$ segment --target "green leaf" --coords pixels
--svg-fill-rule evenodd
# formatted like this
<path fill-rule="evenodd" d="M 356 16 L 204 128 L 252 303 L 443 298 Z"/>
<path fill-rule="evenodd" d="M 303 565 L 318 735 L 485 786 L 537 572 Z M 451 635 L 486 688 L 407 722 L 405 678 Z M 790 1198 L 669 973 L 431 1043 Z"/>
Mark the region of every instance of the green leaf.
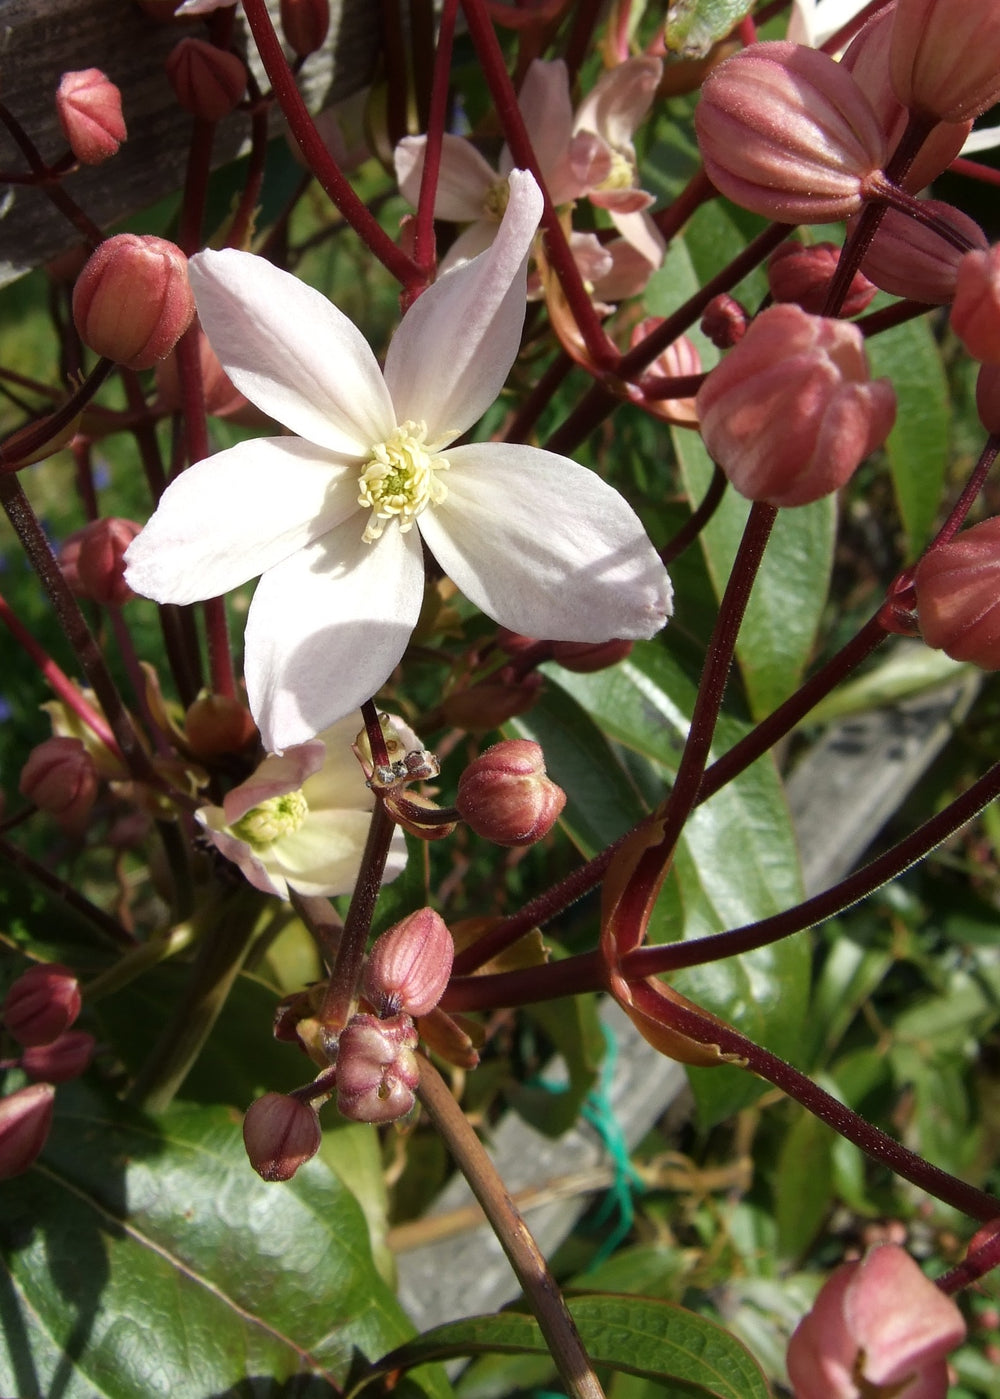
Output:
<path fill-rule="evenodd" d="M 809 505 L 780 511 L 752 592 L 737 642 L 736 655 L 752 714 L 761 719 L 784 701 L 797 687 L 813 648 L 815 635 L 826 601 L 835 535 L 836 503 L 832 496 Z M 749 503 L 729 488 L 700 539 L 718 599 L 725 591 L 750 508 Z M 694 503 L 703 499 L 714 470 L 699 436 L 673 429 L 673 438 L 688 496 Z"/>
<path fill-rule="evenodd" d="M 927 318 L 910 321 L 868 341 L 865 345 L 874 376 L 890 376 L 897 395 L 897 416 L 886 447 L 894 487 L 907 538 L 909 557 L 916 557 L 930 538 L 941 503 L 949 457 L 950 400 L 940 350 Z"/>
<path fill-rule="evenodd" d="M 831 1157 L 834 1135 L 828 1126 L 812 1114 L 804 1110 L 797 1115 L 782 1144 L 773 1185 L 779 1254 L 782 1258 L 795 1260 L 803 1256 L 831 1209 L 833 1168 Z"/>
<path fill-rule="evenodd" d="M 5 1183 L 0 1199 L 0 1235 L 6 1272 L 3 1333 L 0 1337 L 0 1394 L 58 1395 L 63 1399 L 133 1399 L 137 1395 L 170 1394 L 171 1399 L 205 1399 L 249 1386 L 265 1399 L 293 1393 L 301 1399 L 322 1399 L 342 1384 L 356 1350 L 373 1357 L 404 1339 L 411 1328 L 372 1264 L 364 1218 L 350 1193 L 320 1160 L 309 1163 L 287 1185 L 264 1184 L 246 1161 L 237 1116 L 228 1109 L 176 1103 L 159 1119 L 145 1119 L 112 1100 L 105 1102 L 78 1083 L 59 1088 L 54 1128 L 41 1160 L 28 1174 Z M 447 1394 L 444 1381 L 431 1376 L 431 1393 Z"/>
<path fill-rule="evenodd" d="M 674 1303 L 627 1295 L 596 1294 L 568 1299 L 568 1307 L 593 1364 L 668 1382 L 670 1394 L 701 1399 L 765 1399 L 771 1392 L 756 1362 L 740 1342 L 715 1323 Z M 353 1393 L 388 1371 L 455 1356 L 497 1352 L 516 1354 L 548 1354 L 547 1347 L 535 1318 L 508 1312 L 477 1317 L 437 1327 L 380 1360 Z"/>
<path fill-rule="evenodd" d="M 753 0 L 675 0 L 669 9 L 665 33 L 665 42 L 668 49 L 684 57 L 697 58 L 705 55 L 716 41 L 726 37 L 753 7 Z"/>

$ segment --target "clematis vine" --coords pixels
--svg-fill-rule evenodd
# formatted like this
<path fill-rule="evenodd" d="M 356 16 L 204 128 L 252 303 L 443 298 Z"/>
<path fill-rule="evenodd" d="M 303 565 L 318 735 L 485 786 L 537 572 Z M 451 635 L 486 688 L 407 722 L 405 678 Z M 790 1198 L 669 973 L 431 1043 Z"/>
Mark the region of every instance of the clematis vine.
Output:
<path fill-rule="evenodd" d="M 283 755 L 268 754 L 250 778 L 226 794 L 221 807 L 208 806 L 195 813 L 208 838 L 226 858 L 237 864 L 250 884 L 261 891 L 287 898 L 290 888 L 303 895 L 337 895 L 353 890 L 364 851 L 374 800 L 352 745 L 363 724 L 361 715 L 354 712 L 307 743 L 290 747 Z M 406 865 L 406 845 L 401 831 L 397 829 L 393 837 L 382 882 L 392 882 Z M 408 748 L 420 748 L 419 740 L 396 720 L 393 725 Z"/>
<path fill-rule="evenodd" d="M 173 482 L 126 555 L 128 586 L 161 602 L 187 603 L 213 597 L 262 574 L 247 617 L 245 672 L 250 707 L 269 751 L 304 742 L 376 693 L 400 659 L 421 609 L 424 575 L 422 543 L 471 602 L 500 624 L 524 634 L 569 641 L 650 638 L 671 612 L 672 590 L 664 568 L 630 505 L 596 474 L 561 456 L 519 444 L 479 443 L 451 446 L 497 397 L 517 353 L 525 310 L 527 258 L 543 203 L 531 174 L 512 171 L 509 199 L 497 238 L 486 252 L 438 280 L 408 309 L 388 349 L 384 374 L 358 328 L 316 291 L 257 257 L 230 249 L 192 258 L 191 276 L 202 324 L 230 379 L 247 398 L 298 436 L 247 441 L 193 465 Z"/>

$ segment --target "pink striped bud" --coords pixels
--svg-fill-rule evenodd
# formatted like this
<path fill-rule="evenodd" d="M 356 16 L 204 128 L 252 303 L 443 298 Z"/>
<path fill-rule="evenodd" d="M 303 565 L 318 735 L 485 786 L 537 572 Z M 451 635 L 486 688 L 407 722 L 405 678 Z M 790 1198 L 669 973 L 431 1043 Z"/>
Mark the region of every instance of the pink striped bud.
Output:
<path fill-rule="evenodd" d="M 120 606 L 135 595 L 124 580 L 124 551 L 142 528 L 139 524 L 122 518 L 108 517 L 91 523 L 67 537 L 59 552 L 60 567 L 75 594 L 105 606 Z"/>
<path fill-rule="evenodd" d="M 939 305 L 950 303 L 955 295 L 959 266 L 965 254 L 937 232 L 900 211 L 889 209 L 884 215 L 873 240 L 861 264 L 861 269 L 876 286 L 894 295 Z M 988 247 L 986 236 L 975 222 L 959 210 L 939 200 L 920 201 L 924 209 L 935 214 L 974 246 L 985 252 Z"/>
<path fill-rule="evenodd" d="M 858 211 L 867 196 L 878 191 L 886 155 L 885 137 L 870 104 L 849 74 L 825 54 L 787 41 L 754 44 L 717 65 L 706 78 L 695 114 L 698 142 L 709 178 L 721 192 L 736 203 L 770 219 L 806 223 L 842 219 Z"/>
<path fill-rule="evenodd" d="M 82 340 L 94 351 L 135 370 L 148 369 L 172 350 L 194 317 L 195 303 L 188 279 L 187 259 L 175 244 L 151 235 L 120 234 L 105 240 L 91 256 L 76 283 L 73 294 L 73 317 Z"/>
<path fill-rule="evenodd" d="M 245 1115 L 243 1125 L 244 1145 L 253 1169 L 267 1182 L 288 1181 L 301 1166 L 315 1155 L 321 1145 L 322 1135 L 317 1113 L 312 1106 L 293 1097 L 272 1092 L 255 1101 Z"/>
<path fill-rule="evenodd" d="M 330 21 L 329 0 L 280 0 L 280 16 L 282 31 L 289 46 L 298 57 L 305 58 L 319 49 L 326 39 Z"/>
<path fill-rule="evenodd" d="M 45 741 L 32 750 L 20 775 L 19 788 L 21 795 L 51 815 L 69 834 L 80 835 L 85 828 L 98 791 L 99 781 L 93 758 L 81 740 L 67 736 L 56 736 Z"/>
<path fill-rule="evenodd" d="M 794 241 L 786 241 L 777 248 L 768 261 L 767 270 L 771 294 L 776 302 L 796 304 L 811 314 L 822 315 L 828 290 L 839 259 L 840 250 L 834 243 L 824 242 L 806 246 Z M 853 277 L 838 316 L 850 319 L 868 306 L 877 293 L 877 288 L 860 272 Z"/>
<path fill-rule="evenodd" d="M 94 68 L 63 74 L 56 95 L 56 105 L 59 122 L 76 159 L 87 166 L 101 163 L 116 153 L 128 134 L 122 113 L 121 92 L 101 70 Z"/>
<path fill-rule="evenodd" d="M 960 259 L 950 319 L 951 326 L 972 358 L 987 364 L 1000 364 L 1000 244 L 986 250 L 970 252 Z"/>
<path fill-rule="evenodd" d="M 247 71 L 242 61 L 234 54 L 223 50 L 204 40 L 186 37 L 180 41 L 166 58 L 166 72 L 178 102 L 183 108 L 202 120 L 216 122 L 230 113 L 243 98 L 247 83 Z"/>
<path fill-rule="evenodd" d="M 25 1087 L 0 1100 L 0 1180 L 12 1178 L 28 1170 L 41 1152 L 50 1130 L 53 1112 L 54 1088 L 50 1083 L 40 1083 Z"/>
<path fill-rule="evenodd" d="M 948 542 L 932 548 L 917 565 L 914 580 L 920 629 L 927 644 L 958 661 L 969 662 L 985 670 L 1000 670 L 1000 517 L 994 517 L 961 532 Z"/>
<path fill-rule="evenodd" d="M 1000 9 L 994 0 L 897 0 L 891 37 L 890 76 L 896 96 L 904 106 L 942 122 L 959 123 L 979 116 L 1000 99 L 1000 67 L 996 61 L 1000 46 Z"/>
<path fill-rule="evenodd" d="M 895 396 L 889 380 L 870 381 L 861 332 L 847 321 L 811 316 L 792 304 L 769 307 L 755 319 L 744 338 L 710 375 L 696 398 L 706 447 L 736 489 L 747 498 L 780 506 L 804 505 L 834 491 L 845 484 L 862 460 L 885 441 L 895 417 Z"/>
<path fill-rule="evenodd" d="M 418 1037 L 411 1018 L 403 1013 L 386 1020 L 365 1013 L 353 1017 L 340 1036 L 336 1063 L 337 1077 L 337 1106 L 342 1115 L 352 1120 L 373 1123 L 394 1121 L 408 1113 L 415 1103 L 415 1091 L 419 1084 L 419 1067 L 415 1053 Z"/>
<path fill-rule="evenodd" d="M 35 964 L 16 979 L 10 987 L 3 1002 L 2 1017 L 5 1028 L 20 1044 L 27 1047 L 48 1044 L 55 1040 L 75 1022 L 81 1010 L 81 996 L 77 979 L 70 969 L 60 964 Z"/>
<path fill-rule="evenodd" d="M 66 1082 L 78 1077 L 86 1070 L 93 1056 L 96 1042 L 93 1036 L 86 1032 L 69 1030 L 50 1043 L 32 1046 L 25 1049 L 19 1060 L 20 1066 L 33 1081 L 44 1081 L 55 1084 Z"/>
<path fill-rule="evenodd" d="M 408 916 L 381 935 L 373 946 L 367 962 L 363 984 L 363 994 L 384 1018 L 402 1012 L 415 1017 L 427 1014 L 439 1001 L 449 980 L 454 954 L 454 945 L 447 926 L 438 913 L 426 907 Z"/>
<path fill-rule="evenodd" d="M 464 819 L 476 833 L 497 844 L 508 847 L 532 844 L 548 833 L 566 804 L 566 793 L 547 777 L 542 750 L 538 744 L 530 740 L 516 739 L 501 742 L 488 749 L 466 768 L 459 779 L 455 804 Z"/>

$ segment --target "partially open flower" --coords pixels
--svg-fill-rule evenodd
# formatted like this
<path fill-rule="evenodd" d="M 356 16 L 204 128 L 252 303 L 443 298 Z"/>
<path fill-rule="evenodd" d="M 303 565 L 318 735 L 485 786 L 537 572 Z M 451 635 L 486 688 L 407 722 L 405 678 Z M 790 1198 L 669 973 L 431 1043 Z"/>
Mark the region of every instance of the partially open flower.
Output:
<path fill-rule="evenodd" d="M 948 304 L 955 296 L 959 268 L 965 255 L 962 250 L 933 230 L 900 211 L 889 209 L 885 213 L 873 240 L 861 264 L 862 271 L 878 287 L 892 294 L 939 305 Z M 941 201 L 922 200 L 922 207 L 936 215 L 984 253 L 988 246 L 986 237 L 976 222 L 959 210 Z"/>
<path fill-rule="evenodd" d="M 958 123 L 977 117 L 1000 99 L 1000 68 L 996 62 L 1000 44 L 1000 10 L 993 0 L 897 0 L 891 37 L 890 70 L 892 84 L 899 101 L 912 110 L 931 116 L 942 122 Z"/>
<path fill-rule="evenodd" d="M 839 260 L 840 250 L 834 243 L 822 242 L 808 246 L 789 240 L 779 245 L 766 264 L 771 295 L 779 303 L 795 303 L 810 314 L 819 315 L 823 313 L 829 287 Z M 853 277 L 839 313 L 842 318 L 852 318 L 868 306 L 877 293 L 877 287 L 858 271 Z"/>
<path fill-rule="evenodd" d="M 885 441 L 895 417 L 895 395 L 889 380 L 870 381 L 861 331 L 846 321 L 811 316 L 792 304 L 769 307 L 753 321 L 745 337 L 710 375 L 696 397 L 705 445 L 736 489 L 748 498 L 778 506 L 804 505 L 844 486 L 861 461 Z"/>
<path fill-rule="evenodd" d="M 60 566 L 75 594 L 106 606 L 120 606 L 134 595 L 124 580 L 124 554 L 127 547 L 140 531 L 141 525 L 126 519 L 110 517 L 94 521 L 66 538 L 59 552 Z"/>
<path fill-rule="evenodd" d="M 371 1123 L 395 1121 L 410 1111 L 415 1103 L 415 1091 L 419 1084 L 419 1067 L 415 1053 L 418 1037 L 410 1015 L 401 1014 L 386 1020 L 367 1014 L 358 1014 L 351 1019 L 340 1036 L 336 1063 L 337 1077 L 337 1106 L 342 1115 L 352 1120 Z"/>
<path fill-rule="evenodd" d="M 63 74 L 56 96 L 56 108 L 61 127 L 77 160 L 88 165 L 101 163 L 116 153 L 127 132 L 122 112 L 121 92 L 100 69 L 94 68 Z"/>
<path fill-rule="evenodd" d="M 1000 244 L 983 251 L 968 252 L 959 262 L 950 319 L 951 326 L 970 355 L 984 364 L 1000 364 Z"/>
<path fill-rule="evenodd" d="M 265 1181 L 276 1182 L 289 1180 L 301 1166 L 315 1155 L 321 1145 L 322 1135 L 317 1114 L 312 1106 L 288 1095 L 271 1092 L 252 1103 L 244 1118 L 243 1129 L 244 1143 L 251 1165 Z"/>
<path fill-rule="evenodd" d="M 176 97 L 181 106 L 200 119 L 212 122 L 219 121 L 235 108 L 246 92 L 247 70 L 238 56 L 203 40 L 188 37 L 181 40 L 166 58 L 166 72 Z"/>
<path fill-rule="evenodd" d="M 0 1100 L 0 1180 L 8 1179 L 28 1170 L 42 1150 L 50 1130 L 53 1112 L 54 1088 L 50 1083 L 38 1083 L 23 1088 Z"/>
<path fill-rule="evenodd" d="M 959 533 L 947 543 L 932 548 L 918 563 L 914 580 L 920 629 L 927 644 L 943 651 L 957 661 L 966 661 L 986 670 L 1000 670 L 1000 517 L 993 517 Z"/>
<path fill-rule="evenodd" d="M 120 234 L 103 241 L 91 256 L 76 283 L 73 294 L 73 317 L 82 340 L 94 351 L 135 370 L 148 369 L 169 353 L 190 324 L 196 307 L 188 278 L 187 259 L 175 244 L 151 235 Z"/>
<path fill-rule="evenodd" d="M 452 937 L 443 919 L 431 908 L 423 908 L 409 915 L 380 936 L 369 953 L 363 984 L 363 993 L 383 1017 L 403 1012 L 415 1017 L 427 1014 L 439 1001 L 448 982 L 454 955 Z"/>
<path fill-rule="evenodd" d="M 54 817 L 69 834 L 79 835 L 85 827 L 98 792 L 99 780 L 93 759 L 82 741 L 76 738 L 56 736 L 44 741 L 32 750 L 20 775 L 19 790 L 23 796 Z"/>
<path fill-rule="evenodd" d="M 548 833 L 565 805 L 566 793 L 546 776 L 543 753 L 539 745 L 531 740 L 513 739 L 496 744 L 471 762 L 459 779 L 455 805 L 475 832 L 499 845 L 516 846 L 532 844 Z"/>
<path fill-rule="evenodd" d="M 81 997 L 77 978 L 70 969 L 60 964 L 49 963 L 33 965 L 12 983 L 3 1002 L 2 1018 L 5 1029 L 24 1047 L 46 1045 L 54 1041 L 72 1025 L 80 1013 Z"/>

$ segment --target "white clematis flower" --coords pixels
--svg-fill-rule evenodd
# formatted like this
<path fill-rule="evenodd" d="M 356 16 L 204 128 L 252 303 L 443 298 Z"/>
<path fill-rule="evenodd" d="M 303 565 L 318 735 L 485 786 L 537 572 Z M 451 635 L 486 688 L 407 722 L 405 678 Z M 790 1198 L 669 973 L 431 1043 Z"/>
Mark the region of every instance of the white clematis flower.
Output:
<path fill-rule="evenodd" d="M 304 895 L 330 896 L 353 891 L 366 842 L 374 800 L 352 746 L 364 723 L 360 714 L 354 712 L 308 743 L 289 748 L 283 755 L 269 754 L 249 779 L 226 794 L 222 806 L 203 807 L 194 814 L 208 837 L 226 858 L 236 863 L 252 886 L 286 899 L 290 888 Z M 382 882 L 394 880 L 405 866 L 407 851 L 401 830 L 394 832 Z M 407 727 L 393 721 L 407 748 L 420 748 L 420 743 Z"/>
<path fill-rule="evenodd" d="M 299 436 L 248 441 L 196 464 L 174 481 L 126 555 L 128 586 L 161 602 L 186 603 L 210 598 L 262 574 L 247 617 L 245 671 L 250 706 L 269 751 L 303 742 L 377 692 L 400 659 L 421 609 L 424 578 L 422 541 L 468 599 L 496 621 L 521 634 L 578 642 L 651 637 L 671 612 L 671 584 L 636 515 L 622 497 L 594 473 L 561 456 L 520 445 L 481 442 L 449 447 L 494 401 L 516 356 L 524 317 L 527 256 L 541 212 L 541 195 L 530 173 L 510 175 L 510 200 L 497 238 L 486 252 L 435 282 L 409 309 L 390 344 L 383 373 L 358 328 L 319 293 L 261 259 L 232 250 L 202 253 L 191 260 L 191 277 L 202 325 L 233 383 L 256 405 Z"/>

